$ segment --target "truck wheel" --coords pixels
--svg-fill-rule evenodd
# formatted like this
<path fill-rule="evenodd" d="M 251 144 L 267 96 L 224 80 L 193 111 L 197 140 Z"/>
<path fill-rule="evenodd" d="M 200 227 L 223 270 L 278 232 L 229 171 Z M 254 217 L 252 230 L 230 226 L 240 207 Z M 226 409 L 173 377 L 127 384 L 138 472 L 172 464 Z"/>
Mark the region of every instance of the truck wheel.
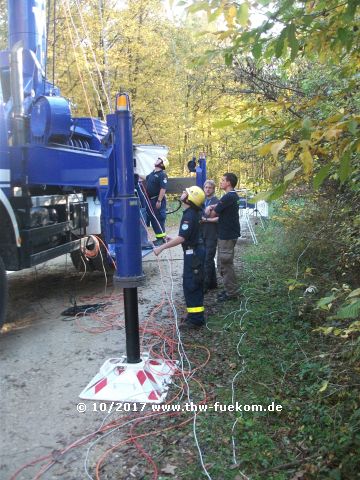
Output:
<path fill-rule="evenodd" d="M 7 275 L 3 261 L 1 257 L 0 258 L 0 330 L 5 320 L 6 311 L 8 292 Z"/>

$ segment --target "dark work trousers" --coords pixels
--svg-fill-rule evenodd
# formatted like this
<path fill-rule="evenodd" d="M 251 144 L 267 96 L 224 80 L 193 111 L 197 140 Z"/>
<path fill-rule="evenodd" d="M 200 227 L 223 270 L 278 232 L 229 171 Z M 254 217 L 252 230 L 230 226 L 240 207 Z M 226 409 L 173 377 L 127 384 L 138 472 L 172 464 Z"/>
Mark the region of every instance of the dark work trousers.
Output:
<path fill-rule="evenodd" d="M 166 235 L 165 231 L 166 209 L 166 200 L 165 196 L 162 200 L 160 209 L 156 208 L 157 197 L 150 199 L 152 208 L 154 215 L 147 206 L 147 212 L 148 218 L 154 231 L 156 238 L 164 238 Z"/>
<path fill-rule="evenodd" d="M 209 289 L 213 289 L 217 287 L 217 283 L 215 263 L 214 259 L 216 254 L 217 244 L 217 238 L 203 238 L 204 245 L 205 251 L 205 265 L 204 288 L 205 290 Z"/>
<path fill-rule="evenodd" d="M 204 264 L 205 252 L 203 246 L 201 245 L 192 250 L 185 250 L 184 253 L 183 280 L 183 288 L 187 310 L 187 321 L 196 325 L 201 325 L 205 323 L 204 316 L 204 293 L 203 289 L 204 269 Z"/>

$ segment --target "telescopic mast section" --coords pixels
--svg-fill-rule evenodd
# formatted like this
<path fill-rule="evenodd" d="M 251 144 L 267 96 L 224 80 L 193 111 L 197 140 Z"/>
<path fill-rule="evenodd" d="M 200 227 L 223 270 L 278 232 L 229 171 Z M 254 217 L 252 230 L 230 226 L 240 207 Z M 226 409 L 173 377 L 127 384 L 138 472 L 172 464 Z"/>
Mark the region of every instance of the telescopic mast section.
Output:
<path fill-rule="evenodd" d="M 117 280 L 124 290 L 127 363 L 137 363 L 141 361 L 140 355 L 137 287 L 144 278 L 142 271 L 141 240 L 139 225 L 140 221 L 140 213 L 138 200 L 135 195 L 132 132 L 132 120 L 129 96 L 125 94 L 119 94 L 116 98 L 116 112 L 107 116 L 107 121 L 114 134 L 114 150 L 110 160 L 108 177 L 109 185 L 106 202 L 107 208 L 107 223 L 109 243 L 114 243 L 115 249 L 117 272 Z"/>

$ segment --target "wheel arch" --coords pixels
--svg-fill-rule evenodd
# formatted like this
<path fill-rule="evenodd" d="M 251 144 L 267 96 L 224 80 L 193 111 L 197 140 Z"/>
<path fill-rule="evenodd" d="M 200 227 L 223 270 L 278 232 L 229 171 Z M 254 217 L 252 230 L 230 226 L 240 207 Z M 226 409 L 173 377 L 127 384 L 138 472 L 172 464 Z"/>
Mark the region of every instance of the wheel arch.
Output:
<path fill-rule="evenodd" d="M 0 244 L 0 255 L 2 258 L 7 269 L 17 269 L 18 261 L 18 250 L 21 246 L 21 239 L 18 225 L 14 211 L 8 199 L 2 189 L 0 187 L 0 223 L 1 227 Z"/>

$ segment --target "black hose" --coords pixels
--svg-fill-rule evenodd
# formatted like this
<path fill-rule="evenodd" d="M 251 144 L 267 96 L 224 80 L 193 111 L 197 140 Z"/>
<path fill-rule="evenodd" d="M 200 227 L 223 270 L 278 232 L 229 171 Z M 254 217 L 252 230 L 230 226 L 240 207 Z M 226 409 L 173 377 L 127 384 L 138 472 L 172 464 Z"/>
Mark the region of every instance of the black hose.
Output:
<path fill-rule="evenodd" d="M 178 211 L 181 207 L 182 203 L 180 199 L 175 200 L 177 201 L 179 205 L 178 206 L 176 209 L 170 211 L 166 211 L 166 215 L 169 215 L 174 213 Z"/>

